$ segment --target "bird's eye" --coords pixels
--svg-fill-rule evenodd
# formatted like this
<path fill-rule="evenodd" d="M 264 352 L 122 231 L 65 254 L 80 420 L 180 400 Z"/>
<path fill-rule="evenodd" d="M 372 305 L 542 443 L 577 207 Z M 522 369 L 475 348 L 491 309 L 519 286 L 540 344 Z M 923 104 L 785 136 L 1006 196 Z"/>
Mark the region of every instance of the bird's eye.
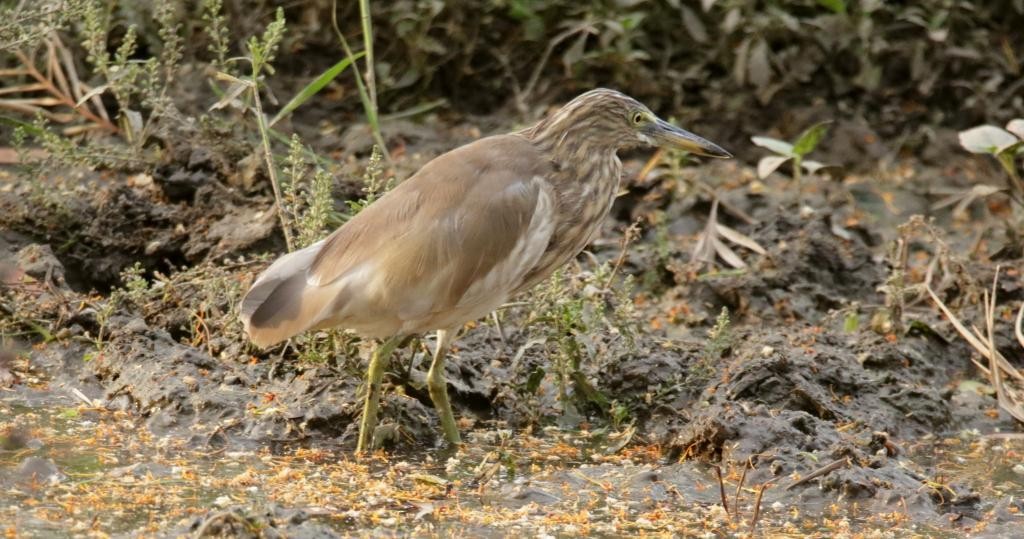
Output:
<path fill-rule="evenodd" d="M 632 117 L 632 123 L 637 126 L 641 125 L 644 119 L 644 116 L 642 112 L 635 112 Z"/>

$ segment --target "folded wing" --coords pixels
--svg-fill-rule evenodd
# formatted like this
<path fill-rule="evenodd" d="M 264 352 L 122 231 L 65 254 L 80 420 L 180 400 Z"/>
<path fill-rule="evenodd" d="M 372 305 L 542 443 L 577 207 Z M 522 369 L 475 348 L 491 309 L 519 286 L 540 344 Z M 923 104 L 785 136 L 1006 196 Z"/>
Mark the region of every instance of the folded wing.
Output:
<path fill-rule="evenodd" d="M 382 336 L 449 328 L 484 314 L 499 304 L 518 283 L 547 246 L 553 226 L 554 198 L 545 181 L 550 166 L 527 140 L 514 134 L 481 140 L 438 157 L 321 242 L 282 257 L 260 276 L 242 302 L 241 317 L 252 340 L 264 347 L 309 329 L 336 326 L 352 329 L 369 336 Z"/>

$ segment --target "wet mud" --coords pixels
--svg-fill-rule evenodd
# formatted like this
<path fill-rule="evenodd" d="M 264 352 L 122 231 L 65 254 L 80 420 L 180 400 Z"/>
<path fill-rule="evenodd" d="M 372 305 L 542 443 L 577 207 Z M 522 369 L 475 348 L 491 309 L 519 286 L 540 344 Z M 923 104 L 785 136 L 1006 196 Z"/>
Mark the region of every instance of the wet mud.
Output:
<path fill-rule="evenodd" d="M 226 481 L 227 502 L 147 524 L 162 536 L 217 534 L 260 537 L 320 537 L 373 530 L 447 534 L 463 523 L 481 534 L 550 533 L 557 535 L 709 532 L 741 535 L 762 511 L 762 530 L 832 533 L 844 517 L 852 530 L 917 529 L 954 534 L 970 531 L 997 537 L 1020 527 L 1024 476 L 1010 475 L 1002 489 L 983 488 L 976 477 L 946 473 L 923 450 L 953 439 L 976 448 L 976 459 L 996 445 L 1019 457 L 1023 449 L 984 436 L 1022 432 L 979 381 L 969 350 L 921 294 L 908 294 L 900 332 L 884 316 L 895 225 L 928 206 L 929 192 L 884 177 L 806 180 L 802 191 L 774 177 L 754 189 L 749 167 L 717 163 L 687 170 L 720 194 L 720 220 L 765 247 L 765 256 L 738 249 L 750 267 L 738 271 L 695 264 L 689 254 L 712 203 L 705 192 L 680 193 L 682 181 L 665 176 L 631 188 L 596 244 L 563 279 L 571 297 L 583 297 L 584 323 L 558 334 L 537 319 L 538 306 L 527 297 L 501 312 L 501 328 L 489 320 L 472 324 L 457 342 L 446 371 L 456 414 L 470 441 L 460 452 L 443 447 L 425 384 L 432 336 L 409 342 L 391 361 L 377 437 L 392 458 L 358 471 L 395 489 L 347 508 L 328 499 L 246 495 Z M 263 455 L 246 464 L 311 450 L 326 452 L 295 473 L 316 475 L 316 464 L 350 462 L 360 410 L 361 369 L 371 345 L 324 332 L 266 352 L 247 344 L 233 315 L 239 295 L 283 246 L 267 190 L 224 177 L 217 156 L 192 154 L 155 175 L 56 175 L 0 192 L 0 260 L 4 260 L 3 315 L 19 337 L 0 360 L 2 486 L 44 505 L 57 485 L 75 485 L 78 477 L 62 459 L 46 456 L 46 437 L 22 424 L 44 409 L 78 409 L 94 423 L 116 420 L 145 432 L 139 451 L 162 455 L 161 442 L 199 455 L 196 465 L 216 468 L 216 455 Z M 632 340 L 611 321 L 614 299 L 586 284 L 597 263 L 621 257 L 621 273 L 635 276 Z M 91 467 L 88 473 L 115 479 L 177 477 L 172 465 L 143 460 Z M 992 265 L 967 260 L 973 282 L 945 281 L 940 292 L 976 317 L 968 296 L 992 278 Z M 1002 262 L 1012 270 L 1000 282 L 1000 296 L 1009 306 L 1024 299 L 1020 257 Z M 633 219 L 660 213 L 663 232 L 652 225 L 620 256 L 619 237 Z M 146 290 L 111 300 L 125 269 L 138 262 Z M 944 219 L 940 224 L 951 244 L 968 241 L 972 227 Z M 563 379 L 554 359 L 570 342 L 580 363 Z M 54 529 L 38 513 L 18 521 L 41 536 Z M 999 340 L 1011 362 L 1024 362 L 1005 327 Z M 721 471 L 735 507 L 723 508 L 715 466 Z M 708 336 L 723 308 L 730 314 L 728 332 Z M 905 202 L 897 208 L 879 206 L 879 194 L 894 192 Z M 323 350 L 316 362 L 296 357 L 304 345 Z M 138 521 L 108 521 L 114 531 L 129 534 Z M 506 516 L 489 522 L 478 515 L 490 512 Z M 626 164 L 633 174 L 644 162 L 633 159 Z"/>

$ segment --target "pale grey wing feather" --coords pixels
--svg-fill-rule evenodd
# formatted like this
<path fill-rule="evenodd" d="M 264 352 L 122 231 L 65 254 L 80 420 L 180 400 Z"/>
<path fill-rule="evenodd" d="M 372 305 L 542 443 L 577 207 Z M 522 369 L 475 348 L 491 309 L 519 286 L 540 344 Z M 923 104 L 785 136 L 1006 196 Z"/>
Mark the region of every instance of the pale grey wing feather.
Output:
<path fill-rule="evenodd" d="M 267 346 L 286 339 L 308 328 L 308 313 L 317 307 L 305 293 L 306 286 L 306 274 L 317 253 L 323 245 L 322 241 L 305 248 L 282 256 L 263 272 L 243 298 L 240 308 L 240 317 L 245 330 L 257 345 Z"/>

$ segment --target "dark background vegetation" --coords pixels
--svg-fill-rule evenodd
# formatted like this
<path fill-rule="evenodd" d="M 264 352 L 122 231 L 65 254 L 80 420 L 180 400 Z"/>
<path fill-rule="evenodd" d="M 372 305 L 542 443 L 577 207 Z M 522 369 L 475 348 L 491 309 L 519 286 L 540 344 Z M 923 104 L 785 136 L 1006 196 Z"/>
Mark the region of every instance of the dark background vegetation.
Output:
<path fill-rule="evenodd" d="M 786 1 L 782 2 L 731 1 L 701 2 L 677 0 L 652 2 L 622 1 L 593 2 L 521 0 L 447 4 L 434 1 L 385 2 L 374 5 L 382 108 L 395 111 L 430 97 L 446 97 L 454 110 L 486 113 L 507 103 L 557 102 L 594 86 L 613 86 L 629 92 L 657 110 L 686 115 L 685 121 L 711 127 L 732 143 L 776 127 L 794 134 L 810 123 L 806 115 L 862 118 L 885 138 L 906 138 L 909 145 L 929 143 L 929 125 L 960 129 L 988 121 L 1000 124 L 1024 113 L 1024 75 L 1020 56 L 1024 48 L 1024 1 L 849 2 Z M 297 68 L 316 72 L 338 47 L 321 27 L 329 18 L 330 1 L 307 3 L 288 12 L 311 31 L 296 27 L 289 44 Z M 338 21 L 350 32 L 358 31 L 357 3 L 349 1 Z"/>
<path fill-rule="evenodd" d="M 912 151 L 931 143 L 935 127 L 960 129 L 986 122 L 1001 124 L 1024 113 L 1024 76 L 1021 57 L 1024 46 L 1024 0 L 979 2 L 952 0 L 909 2 L 799 0 L 774 2 L 727 0 L 596 1 L 488 0 L 477 2 L 442 2 L 438 0 L 401 0 L 372 2 L 379 98 L 382 113 L 402 111 L 437 98 L 445 99 L 449 112 L 489 114 L 509 106 L 522 113 L 537 105 L 558 103 L 594 86 L 615 87 L 636 96 L 657 111 L 675 114 L 685 123 L 711 127 L 712 134 L 735 146 L 751 135 L 775 129 L 785 136 L 796 134 L 813 120 L 838 117 L 861 119 L 882 137 Z M 332 1 L 279 2 L 227 0 L 225 4 L 233 54 L 244 54 L 244 37 L 261 33 L 279 5 L 284 7 L 288 23 L 275 76 L 268 77 L 270 86 L 287 95 L 344 56 L 330 27 Z M 140 35 L 139 58 L 155 55 L 163 45 L 149 2 L 114 2 L 109 49 L 115 51 L 127 25 L 135 25 Z M 200 2 L 179 2 L 187 61 L 210 61 Z M 359 106 L 351 76 L 345 75 L 316 113 L 356 112 Z M 338 2 L 338 22 L 351 42 L 361 44 L 358 2 Z M 205 83 L 199 75 L 181 81 L 202 93 Z"/>

